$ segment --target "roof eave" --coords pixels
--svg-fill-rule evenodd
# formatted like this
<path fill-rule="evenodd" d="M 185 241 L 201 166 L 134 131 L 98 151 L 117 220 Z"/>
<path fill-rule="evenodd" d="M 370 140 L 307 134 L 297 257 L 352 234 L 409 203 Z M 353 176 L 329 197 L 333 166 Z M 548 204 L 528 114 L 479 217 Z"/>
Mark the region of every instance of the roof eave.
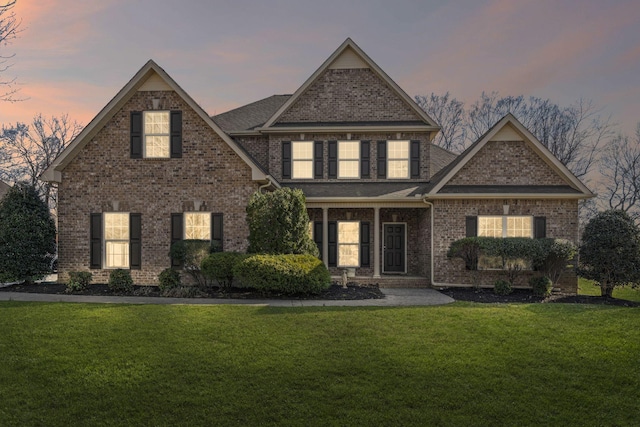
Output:
<path fill-rule="evenodd" d="M 263 134 L 305 133 L 329 133 L 364 132 L 436 132 L 441 128 L 427 125 L 417 125 L 415 126 L 334 126 L 310 127 L 306 126 L 286 127 L 267 127 L 257 128 L 256 130 Z"/>
<path fill-rule="evenodd" d="M 592 193 L 587 194 L 581 193 L 467 193 L 445 194 L 432 194 L 431 193 L 424 195 L 424 200 L 455 199 L 576 199 L 576 200 L 596 197 L 596 195 Z"/>

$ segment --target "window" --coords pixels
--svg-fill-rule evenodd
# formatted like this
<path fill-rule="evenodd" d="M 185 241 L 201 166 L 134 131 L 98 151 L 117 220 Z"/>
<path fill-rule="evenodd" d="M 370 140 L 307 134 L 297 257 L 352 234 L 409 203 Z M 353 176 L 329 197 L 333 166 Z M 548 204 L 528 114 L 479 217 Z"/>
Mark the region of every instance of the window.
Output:
<path fill-rule="evenodd" d="M 388 153 L 387 152 L 388 162 L 388 178 L 394 179 L 405 178 L 409 178 L 409 141 L 387 141 Z"/>
<path fill-rule="evenodd" d="M 169 111 L 145 111 L 143 116 L 144 118 L 144 157 L 149 158 L 170 158 L 170 118 Z"/>
<path fill-rule="evenodd" d="M 478 236 L 503 238 L 506 237 L 520 237 L 533 238 L 533 218 L 530 216 L 478 216 Z M 481 256 L 478 261 L 478 269 L 505 269 L 502 258 L 498 257 Z M 531 264 L 523 259 L 519 259 L 511 262 L 513 262 L 523 269 L 531 269 Z"/>
<path fill-rule="evenodd" d="M 338 267 L 359 267 L 360 229 L 360 223 L 357 221 L 338 221 Z"/>
<path fill-rule="evenodd" d="M 129 268 L 129 240 L 130 236 L 129 225 L 129 219 L 130 217 L 128 213 L 104 213 L 104 233 L 105 255 L 105 268 Z"/>
<path fill-rule="evenodd" d="M 360 173 L 359 169 L 360 161 L 360 141 L 338 141 L 338 178 L 360 178 Z"/>
<path fill-rule="evenodd" d="M 211 214 L 207 212 L 188 212 L 184 214 L 185 227 L 184 225 L 184 239 L 187 240 L 191 239 L 200 240 L 211 240 Z"/>
<path fill-rule="evenodd" d="M 297 179 L 313 179 L 313 141 L 296 141 L 292 143 L 292 178 Z"/>
<path fill-rule="evenodd" d="M 533 218 L 530 216 L 478 216 L 478 236 L 491 237 L 524 237 L 533 238 Z"/>

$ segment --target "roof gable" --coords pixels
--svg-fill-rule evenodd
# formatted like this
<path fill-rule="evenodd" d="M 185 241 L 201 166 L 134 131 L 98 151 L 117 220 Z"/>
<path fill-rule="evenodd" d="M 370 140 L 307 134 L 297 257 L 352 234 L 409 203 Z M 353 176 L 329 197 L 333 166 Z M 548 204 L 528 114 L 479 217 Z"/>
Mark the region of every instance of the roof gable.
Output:
<path fill-rule="evenodd" d="M 434 176 L 428 196 L 449 193 L 476 193 L 481 189 L 488 188 L 487 184 L 499 187 L 504 190 L 528 187 L 555 187 L 568 189 L 565 193 L 573 196 L 594 197 L 593 193 L 532 134 L 511 114 L 507 114 L 449 165 Z M 484 162 L 491 161 L 491 155 L 495 159 L 500 145 L 507 145 L 516 152 L 512 158 L 522 163 L 518 168 L 519 174 L 500 177 L 491 176 L 488 183 L 480 182 L 471 183 L 465 175 L 475 166 L 477 170 L 481 165 L 473 163 L 485 156 Z M 531 170 L 535 168 L 551 173 L 548 183 L 533 182 L 530 178 Z M 447 191 L 444 186 L 455 187 L 457 191 Z"/>
<path fill-rule="evenodd" d="M 73 160 L 87 143 L 94 137 L 137 91 L 171 90 L 175 92 L 235 151 L 252 170 L 252 179 L 260 181 L 268 181 L 266 174 L 257 163 L 225 133 L 220 128 L 198 104 L 161 68 L 153 60 L 149 60 L 134 76 L 63 151 L 54 161 L 48 169 L 42 174 L 41 179 L 48 181 L 61 182 L 61 171 Z"/>
<path fill-rule="evenodd" d="M 407 125 L 419 125 L 429 127 L 434 131 L 439 129 L 438 125 L 376 64 L 348 37 L 341 45 L 305 82 L 273 115 L 264 125 L 262 129 L 270 128 L 275 125 L 293 121 L 291 112 L 301 102 L 299 109 L 304 112 L 317 111 L 319 106 L 327 105 L 326 111 L 331 111 L 330 103 L 334 101 L 338 93 L 346 89 L 341 87 L 349 79 L 349 75 L 358 75 L 358 80 L 365 78 L 384 89 L 385 93 L 384 98 L 393 98 L 397 110 L 401 111 L 398 116 L 373 120 L 378 122 L 397 123 Z M 333 115 L 326 120 L 320 120 L 316 117 L 306 117 L 295 122 L 315 124 L 325 121 L 343 125 L 350 125 L 372 120 L 362 120 L 358 115 L 339 118 Z M 304 94 L 312 88 L 321 92 L 308 97 L 307 101 L 317 103 L 313 105 L 305 105 Z M 351 115 L 362 106 L 361 102 L 358 108 L 350 108 Z M 374 93 L 365 96 L 380 98 L 380 94 Z M 325 90 L 327 82 L 332 85 L 329 91 Z M 358 96 L 358 88 L 354 94 Z"/>

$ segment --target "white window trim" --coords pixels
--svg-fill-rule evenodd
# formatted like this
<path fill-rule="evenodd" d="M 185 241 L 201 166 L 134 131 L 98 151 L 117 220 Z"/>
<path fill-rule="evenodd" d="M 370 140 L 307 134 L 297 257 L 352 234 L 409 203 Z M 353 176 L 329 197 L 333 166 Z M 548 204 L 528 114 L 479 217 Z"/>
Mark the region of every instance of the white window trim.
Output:
<path fill-rule="evenodd" d="M 410 172 L 411 164 L 411 140 L 387 140 L 386 148 L 387 150 L 387 178 L 392 180 L 397 179 L 409 179 L 411 175 L 411 170 Z M 394 142 L 407 142 L 407 156 L 402 158 L 391 158 L 389 154 L 390 152 L 390 144 Z M 391 161 L 406 161 L 407 165 L 407 172 L 406 176 L 400 177 L 390 177 L 390 173 L 391 169 L 390 164 Z"/>
<path fill-rule="evenodd" d="M 508 238 L 507 234 L 508 218 L 520 217 L 524 218 L 525 217 L 531 218 L 530 236 L 525 238 L 534 238 L 534 217 L 531 215 L 478 215 L 478 236 L 481 237 L 479 233 L 480 233 L 480 218 L 493 217 L 502 217 L 502 238 Z M 524 237 L 523 235 L 519 237 Z"/>
<path fill-rule="evenodd" d="M 152 159 L 169 159 L 171 156 L 171 114 L 169 110 L 145 110 L 142 115 L 143 117 L 142 124 L 143 144 L 143 158 Z M 168 133 L 146 133 L 146 113 L 166 113 L 168 117 Z M 147 156 L 147 136 L 167 136 L 167 156 Z"/>
<path fill-rule="evenodd" d="M 337 141 L 337 179 L 360 179 L 361 175 L 361 140 L 343 140 L 341 141 Z M 340 143 L 354 143 L 358 145 L 357 152 L 357 158 L 341 159 L 340 156 Z M 357 176 L 345 177 L 341 176 L 341 162 L 357 162 Z"/>
<path fill-rule="evenodd" d="M 197 240 L 206 240 L 211 241 L 212 239 L 211 233 L 212 223 L 211 225 L 212 217 L 211 212 L 205 212 L 198 211 L 196 212 L 184 212 L 183 215 L 183 239 L 186 240 L 195 240 L 193 239 L 187 239 L 187 215 L 194 215 L 192 214 L 204 215 L 208 216 L 209 220 L 209 228 L 208 226 L 209 239 L 194 239 Z"/>
<path fill-rule="evenodd" d="M 291 179 L 297 179 L 310 180 L 314 179 L 314 141 L 291 141 Z M 311 154 L 310 158 L 304 158 L 296 159 L 294 156 L 295 149 L 294 148 L 295 144 L 300 144 L 302 143 L 307 144 L 311 144 Z M 295 175 L 295 163 L 297 162 L 310 163 L 311 167 L 311 177 L 300 177 Z"/>
<path fill-rule="evenodd" d="M 111 270 L 120 269 L 130 269 L 130 261 L 131 255 L 130 251 L 131 239 L 131 223 L 130 219 L 131 217 L 129 212 L 103 212 L 102 217 L 102 262 L 103 269 Z M 128 235 L 128 239 L 106 239 L 106 232 L 107 224 L 106 217 L 110 214 L 119 214 L 126 215 L 128 220 L 127 225 Z M 126 266 L 108 266 L 107 261 L 107 242 L 126 242 L 129 247 L 129 255 Z"/>
<path fill-rule="evenodd" d="M 336 253 L 337 259 L 336 266 L 339 268 L 360 268 L 361 255 L 360 250 L 361 250 L 360 246 L 361 221 L 355 220 L 342 220 L 336 222 L 336 232 L 337 236 Z M 340 243 L 340 223 L 358 223 L 358 230 L 357 243 Z M 353 246 L 357 246 L 357 265 L 345 265 L 341 263 L 340 250 L 340 246 Z"/>

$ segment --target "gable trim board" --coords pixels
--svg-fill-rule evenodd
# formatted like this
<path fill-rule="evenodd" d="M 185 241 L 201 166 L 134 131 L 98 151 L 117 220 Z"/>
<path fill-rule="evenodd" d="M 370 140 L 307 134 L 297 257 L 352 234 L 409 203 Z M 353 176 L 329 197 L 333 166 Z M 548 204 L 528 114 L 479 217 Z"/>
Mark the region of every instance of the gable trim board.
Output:
<path fill-rule="evenodd" d="M 296 91 L 275 113 L 259 130 L 266 131 L 273 128 L 275 123 L 296 101 L 319 77 L 322 73 L 333 67 L 338 59 L 346 59 L 339 57 L 346 55 L 349 63 L 353 66 L 361 67 L 365 65 L 369 68 L 401 98 L 424 122 L 428 129 L 424 130 L 436 131 L 440 129 L 436 122 L 423 110 L 364 52 L 348 37 L 333 53 Z M 292 127 L 287 129 L 292 132 Z"/>
<path fill-rule="evenodd" d="M 62 171 L 79 153 L 82 149 L 106 124 L 127 101 L 138 91 L 150 90 L 147 83 L 150 79 L 156 88 L 161 82 L 178 94 L 215 133 L 252 169 L 252 180 L 270 184 L 277 187 L 278 185 L 237 143 L 224 132 L 220 128 L 202 108 L 159 66 L 153 60 L 149 60 L 100 112 L 96 116 L 70 144 L 41 176 L 42 180 L 50 182 L 62 182 Z"/>
<path fill-rule="evenodd" d="M 515 131 L 521 138 L 524 143 L 529 145 L 556 173 L 578 192 L 565 195 L 577 198 L 590 198 L 596 196 L 565 166 L 532 134 L 510 113 L 508 113 L 446 168 L 442 170 L 442 174 L 434 180 L 433 186 L 425 196 L 432 198 L 456 198 L 467 197 L 471 194 L 466 194 L 446 195 L 440 192 L 456 175 L 489 141 L 493 141 L 497 134 L 508 126 L 513 127 L 508 131 Z M 547 196 L 560 197 L 560 193 Z M 474 195 L 485 197 L 486 193 Z M 528 194 L 529 199 L 534 194 Z M 500 194 L 493 194 L 494 198 Z M 548 195 L 540 195 L 544 198 Z"/>

